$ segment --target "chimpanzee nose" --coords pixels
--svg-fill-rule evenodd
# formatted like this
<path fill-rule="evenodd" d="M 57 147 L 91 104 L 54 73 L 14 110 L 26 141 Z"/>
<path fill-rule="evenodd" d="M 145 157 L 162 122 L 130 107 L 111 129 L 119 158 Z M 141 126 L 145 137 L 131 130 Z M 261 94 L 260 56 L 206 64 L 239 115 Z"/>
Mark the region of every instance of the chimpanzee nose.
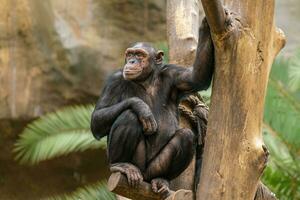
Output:
<path fill-rule="evenodd" d="M 136 62 L 136 60 L 134 59 L 132 59 L 130 60 L 129 61 L 130 64 L 135 64 Z"/>

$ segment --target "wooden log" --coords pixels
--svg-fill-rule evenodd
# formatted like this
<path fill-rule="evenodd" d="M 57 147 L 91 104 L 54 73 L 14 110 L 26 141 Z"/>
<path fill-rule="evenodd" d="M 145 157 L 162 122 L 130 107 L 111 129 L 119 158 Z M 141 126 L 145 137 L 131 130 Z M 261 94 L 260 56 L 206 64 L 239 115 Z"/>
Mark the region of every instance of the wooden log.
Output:
<path fill-rule="evenodd" d="M 192 200 L 192 195 L 193 195 L 191 190 L 179 190 L 175 192 L 171 191 L 169 196 L 165 197 L 163 197 L 158 194 L 153 192 L 150 184 L 146 182 L 142 182 L 137 188 L 133 188 L 129 186 L 126 176 L 122 174 L 119 172 L 115 173 L 113 173 L 110 177 L 108 181 L 108 189 L 112 192 L 130 199 L 137 200 L 164 200 L 162 199 L 169 200 Z"/>
<path fill-rule="evenodd" d="M 113 173 L 110 177 L 108 181 L 108 188 L 110 191 L 122 196 L 127 197 L 125 198 L 144 200 L 160 200 L 161 198 L 160 196 L 152 191 L 151 184 L 144 182 L 141 183 L 137 188 L 133 188 L 129 186 L 126 176 L 122 174 L 119 172 L 115 173 Z"/>

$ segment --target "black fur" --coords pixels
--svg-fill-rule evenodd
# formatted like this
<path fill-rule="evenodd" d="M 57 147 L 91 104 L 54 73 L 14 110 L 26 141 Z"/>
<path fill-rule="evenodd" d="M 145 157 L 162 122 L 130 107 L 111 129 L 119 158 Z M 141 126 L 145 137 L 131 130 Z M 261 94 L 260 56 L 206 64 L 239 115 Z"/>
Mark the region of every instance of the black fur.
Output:
<path fill-rule="evenodd" d="M 125 80 L 123 76 L 123 69 L 119 70 L 109 77 L 103 90 L 99 100 L 92 115 L 91 128 L 93 135 L 98 139 L 108 135 L 108 156 L 112 171 L 119 171 L 127 175 L 129 181 L 133 186 L 143 179 L 150 181 L 157 178 L 162 178 L 165 180 L 169 180 L 179 175 L 188 165 L 192 158 L 194 151 L 195 140 L 192 131 L 188 129 L 180 129 L 178 121 L 178 105 L 182 96 L 208 88 L 212 78 L 214 62 L 213 50 L 214 50 L 208 25 L 204 22 L 199 32 L 199 40 L 196 59 L 193 67 L 185 68 L 177 65 L 167 64 L 155 64 L 155 49 L 148 44 L 140 43 L 136 43 L 133 47 L 137 46 L 147 51 L 151 55 L 148 68 L 152 68 L 151 72 L 143 81 Z M 144 118 L 150 125 L 150 132 L 143 130 L 144 126 L 141 122 Z M 162 183 L 161 179 L 152 183 Z"/>

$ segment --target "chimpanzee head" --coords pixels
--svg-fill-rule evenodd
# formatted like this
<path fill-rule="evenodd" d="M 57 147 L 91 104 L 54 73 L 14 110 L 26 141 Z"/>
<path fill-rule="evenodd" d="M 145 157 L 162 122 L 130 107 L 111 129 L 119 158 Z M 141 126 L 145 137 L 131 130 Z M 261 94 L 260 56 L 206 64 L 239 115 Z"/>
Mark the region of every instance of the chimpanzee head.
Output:
<path fill-rule="evenodd" d="M 125 51 L 125 65 L 123 69 L 123 76 L 125 80 L 134 80 L 139 81 L 144 80 L 152 73 L 156 66 L 161 65 L 163 61 L 163 56 L 164 54 L 162 50 L 156 51 L 151 45 L 147 43 L 139 42 L 140 43 L 136 43 L 130 47 Z"/>

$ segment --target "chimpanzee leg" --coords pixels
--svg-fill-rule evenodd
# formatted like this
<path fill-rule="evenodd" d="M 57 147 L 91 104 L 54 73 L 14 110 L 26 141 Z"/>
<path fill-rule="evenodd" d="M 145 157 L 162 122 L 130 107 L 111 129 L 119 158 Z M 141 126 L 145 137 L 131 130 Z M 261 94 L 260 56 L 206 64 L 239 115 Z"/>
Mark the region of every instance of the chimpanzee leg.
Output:
<path fill-rule="evenodd" d="M 173 179 L 179 175 L 189 164 L 192 159 L 194 152 L 194 147 L 195 143 L 194 138 L 195 138 L 193 132 L 189 129 L 184 129 L 177 130 L 174 136 L 169 142 L 160 152 L 157 157 L 154 158 L 147 167 L 145 175 L 146 180 L 150 181 L 151 179 L 152 188 L 155 192 L 164 193 L 168 188 L 167 180 Z"/>
<path fill-rule="evenodd" d="M 127 176 L 129 184 L 132 186 L 136 186 L 143 178 L 140 169 L 144 170 L 143 169 L 145 165 L 145 153 L 144 138 L 141 125 L 136 115 L 130 110 L 126 110 L 119 116 L 113 124 L 110 131 L 108 139 L 108 157 L 112 172 L 118 171 L 125 174 Z"/>

